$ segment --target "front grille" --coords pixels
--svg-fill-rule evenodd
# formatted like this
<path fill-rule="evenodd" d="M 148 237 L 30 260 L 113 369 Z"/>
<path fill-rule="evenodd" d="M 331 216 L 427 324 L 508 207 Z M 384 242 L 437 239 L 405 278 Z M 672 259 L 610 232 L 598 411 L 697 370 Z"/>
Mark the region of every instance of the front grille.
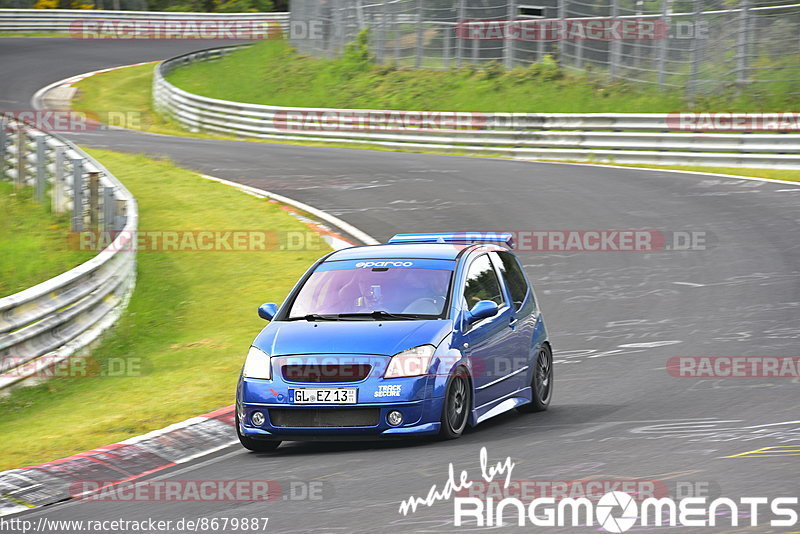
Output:
<path fill-rule="evenodd" d="M 335 409 L 269 409 L 269 415 L 273 426 L 280 427 L 369 427 L 378 425 L 380 413 L 380 408 L 337 408 Z"/>
<path fill-rule="evenodd" d="M 284 379 L 288 381 L 314 383 L 353 382 L 362 380 L 369 376 L 372 366 L 368 364 L 294 364 L 281 366 Z"/>

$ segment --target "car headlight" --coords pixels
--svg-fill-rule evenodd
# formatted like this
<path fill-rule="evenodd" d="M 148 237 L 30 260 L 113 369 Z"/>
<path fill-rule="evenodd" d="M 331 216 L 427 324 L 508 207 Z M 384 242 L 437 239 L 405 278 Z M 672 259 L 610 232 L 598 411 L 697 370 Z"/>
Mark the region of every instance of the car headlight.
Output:
<path fill-rule="evenodd" d="M 251 346 L 248 353 L 243 369 L 243 376 L 248 378 L 271 379 L 271 363 L 270 356 L 263 351 L 254 346 Z"/>
<path fill-rule="evenodd" d="M 384 375 L 384 378 L 393 378 L 417 376 L 421 376 L 427 374 L 434 351 L 435 347 L 431 345 L 422 345 L 401 352 L 394 355 L 391 360 Z"/>

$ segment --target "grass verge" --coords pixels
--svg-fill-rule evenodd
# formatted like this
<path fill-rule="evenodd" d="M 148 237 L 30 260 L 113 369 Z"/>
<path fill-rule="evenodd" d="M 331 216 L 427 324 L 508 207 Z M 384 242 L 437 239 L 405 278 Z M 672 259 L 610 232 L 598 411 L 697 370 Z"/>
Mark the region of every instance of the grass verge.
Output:
<path fill-rule="evenodd" d="M 245 102 L 280 106 L 488 112 L 590 113 L 594 112 L 633 113 L 666 113 L 681 110 L 714 111 L 753 111 L 795 109 L 798 103 L 793 82 L 760 84 L 758 90 L 735 88 L 691 96 L 673 88 L 665 89 L 617 80 L 611 82 L 605 74 L 565 70 L 548 55 L 539 63 L 507 70 L 499 61 L 442 70 L 402 68 L 392 64 L 376 64 L 367 44 L 367 36 L 362 32 L 337 59 L 320 59 L 299 54 L 284 41 L 265 41 L 248 48 L 235 51 L 219 61 L 193 63 L 170 74 L 168 80 L 184 90 L 211 97 Z"/>
<path fill-rule="evenodd" d="M 654 165 L 636 164 L 592 163 L 599 165 L 612 165 L 624 167 L 629 167 L 651 169 L 659 169 L 706 173 L 723 174 L 750 177 L 765 178 L 779 180 L 800 182 L 800 170 L 766 169 L 743 168 L 729 167 L 713 167 L 681 165 Z"/>
<path fill-rule="evenodd" d="M 378 65 L 372 61 L 368 51 L 354 42 L 342 57 L 334 60 L 314 58 L 297 54 L 285 41 L 265 41 L 248 48 L 235 51 L 219 61 L 201 62 L 176 70 L 168 76 L 168 81 L 185 90 L 214 98 L 280 106 L 492 112 L 602 112 L 673 111 L 684 107 L 679 95 L 674 92 L 647 91 L 620 83 L 610 85 L 598 78 L 565 72 L 553 60 L 507 71 L 503 66 L 492 63 L 479 67 L 469 64 L 462 68 L 446 70 L 404 69 L 391 65 Z"/>
<path fill-rule="evenodd" d="M 0 402 L 0 470 L 38 463 L 122 440 L 232 403 L 236 380 L 247 349 L 264 322 L 256 316 L 256 307 L 266 301 L 280 302 L 301 273 L 329 248 L 316 238 L 308 250 L 261 252 L 139 252 L 138 257 L 138 277 L 136 290 L 120 322 L 91 353 L 105 370 L 113 356 L 140 366 L 125 376 L 104 376 L 56 378 L 39 385 L 14 390 Z M 124 183 L 139 200 L 140 230 L 264 230 L 309 232 L 308 228 L 274 203 L 246 195 L 227 186 L 200 178 L 196 173 L 145 157 L 92 149 L 88 152 L 99 160 Z"/>
<path fill-rule="evenodd" d="M 13 184 L 8 182 L 0 182 L 0 297 L 8 296 L 40 283 L 65 272 L 91 258 L 93 254 L 69 249 L 66 237 L 70 227 L 70 218 L 68 214 L 52 214 L 49 203 L 39 204 L 33 200 L 33 188 L 27 187 L 17 190 Z"/>
<path fill-rule="evenodd" d="M 0 32 L 0 38 L 12 38 L 35 37 L 67 37 L 70 35 L 64 32 Z"/>
<path fill-rule="evenodd" d="M 154 64 L 146 64 L 97 74 L 75 84 L 78 91 L 72 102 L 72 109 L 91 112 L 101 119 L 109 119 L 112 124 L 159 134 L 176 135 L 190 135 L 177 124 L 165 119 L 153 111 L 152 104 L 152 88 Z M 199 134 L 195 137 L 210 137 Z M 119 120 L 110 120 L 115 117 Z"/>
<path fill-rule="evenodd" d="M 108 111 L 123 112 L 132 112 L 136 120 L 128 124 L 130 128 L 168 135 L 225 139 L 224 137 L 187 132 L 176 123 L 165 120 L 156 114 L 152 108 L 151 91 L 154 65 L 144 65 L 115 70 L 90 77 L 76 84 L 79 91 L 73 102 L 73 108 L 79 110 L 92 110 L 101 114 Z M 764 169 L 727 168 L 688 166 L 629 165 L 619 165 L 644 168 L 656 168 L 741 175 L 795 181 L 800 181 L 800 171 Z M 345 148 L 363 148 L 376 150 L 440 154 L 471 155 L 465 152 L 441 151 L 428 151 L 364 144 L 331 143 L 308 141 L 270 141 L 249 139 L 249 141 L 310 146 L 323 146 Z"/>

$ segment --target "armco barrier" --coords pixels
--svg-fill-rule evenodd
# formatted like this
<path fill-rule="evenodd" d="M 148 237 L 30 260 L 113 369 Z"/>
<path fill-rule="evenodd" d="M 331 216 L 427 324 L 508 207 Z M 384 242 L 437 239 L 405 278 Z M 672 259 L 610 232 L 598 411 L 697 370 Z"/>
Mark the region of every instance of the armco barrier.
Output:
<path fill-rule="evenodd" d="M 0 299 L 0 389 L 36 374 L 40 369 L 36 361 L 55 363 L 65 358 L 94 340 L 119 317 L 135 284 L 136 264 L 135 250 L 122 246 L 122 240 L 136 230 L 138 221 L 137 205 L 134 197 L 108 170 L 70 142 L 58 136 L 40 131 L 3 113 L 0 117 L 0 179 L 11 179 L 18 187 L 35 186 L 37 198 L 43 199 L 46 192 L 50 193 L 54 212 L 72 212 L 72 230 L 122 231 L 113 243 L 90 260 L 54 278 L 15 294 Z"/>
<path fill-rule="evenodd" d="M 404 111 L 292 108 L 235 102 L 201 96 L 179 89 L 164 78 L 175 69 L 193 62 L 217 59 L 238 48 L 229 46 L 194 52 L 165 61 L 156 67 L 153 85 L 154 100 L 157 111 L 171 117 L 188 130 L 251 138 L 325 141 L 341 143 L 368 144 L 402 148 L 436 150 L 457 150 L 470 153 L 507 156 L 522 159 L 588 161 L 615 163 L 693 165 L 738 167 L 800 169 L 800 133 L 697 133 L 672 131 L 674 116 L 667 114 L 614 114 L 498 113 L 450 114 L 453 127 L 445 121 L 434 127 L 408 127 L 409 117 L 422 124 L 426 121 L 413 118 L 415 112 Z M 397 127 L 398 116 L 405 124 Z M 440 118 L 448 113 L 438 112 Z M 307 124 L 315 121 L 319 126 Z"/>
<path fill-rule="evenodd" d="M 179 21 L 223 21 L 227 20 L 246 21 L 280 22 L 283 29 L 287 29 L 290 14 L 283 12 L 233 13 L 152 12 L 146 11 L 77 10 L 45 9 L 0 9 L 0 33 L 68 33 L 78 22 L 107 20 L 119 22 L 124 21 L 128 22 L 135 21 L 145 22 L 157 20 L 174 22 Z"/>

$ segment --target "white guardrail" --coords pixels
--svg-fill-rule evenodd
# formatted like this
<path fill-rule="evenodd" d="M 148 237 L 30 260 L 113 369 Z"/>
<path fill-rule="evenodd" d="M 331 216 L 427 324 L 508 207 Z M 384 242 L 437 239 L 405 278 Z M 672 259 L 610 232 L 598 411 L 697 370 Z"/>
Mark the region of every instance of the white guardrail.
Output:
<path fill-rule="evenodd" d="M 35 187 L 35 199 L 43 201 L 49 193 L 53 212 L 72 214 L 72 231 L 108 232 L 115 240 L 90 260 L 56 277 L 12 295 L 0 298 L 0 389 L 25 379 L 41 375 L 43 370 L 65 359 L 94 340 L 119 317 L 135 284 L 136 268 L 135 244 L 128 239 L 137 230 L 138 216 L 136 200 L 126 188 L 104 167 L 72 143 L 56 135 L 37 130 L 7 114 L 0 114 L 0 179 L 12 181 L 19 187 Z"/>
<path fill-rule="evenodd" d="M 636 164 L 694 165 L 733 167 L 800 169 L 800 133 L 726 133 L 676 132 L 674 122 L 678 120 L 674 114 L 643 114 L 467 113 L 337 109 L 292 108 L 236 102 L 200 96 L 175 87 L 164 78 L 175 69 L 198 61 L 216 60 L 241 46 L 227 46 L 182 55 L 156 65 L 153 87 L 154 106 L 161 113 L 171 117 L 186 129 L 247 138 L 305 140 L 345 143 L 357 143 L 431 150 L 452 150 L 525 159 L 583 161 Z M 764 117 L 736 114 L 741 118 L 759 119 Z"/>
<path fill-rule="evenodd" d="M 249 21 L 280 22 L 285 32 L 289 19 L 289 13 L 283 12 L 235 13 L 160 12 L 136 11 L 34 9 L 0 9 L 0 33 L 10 32 L 27 33 L 67 33 L 76 28 L 75 25 L 89 21 L 137 21 L 141 22 L 164 21 L 172 22 L 181 21 Z"/>

